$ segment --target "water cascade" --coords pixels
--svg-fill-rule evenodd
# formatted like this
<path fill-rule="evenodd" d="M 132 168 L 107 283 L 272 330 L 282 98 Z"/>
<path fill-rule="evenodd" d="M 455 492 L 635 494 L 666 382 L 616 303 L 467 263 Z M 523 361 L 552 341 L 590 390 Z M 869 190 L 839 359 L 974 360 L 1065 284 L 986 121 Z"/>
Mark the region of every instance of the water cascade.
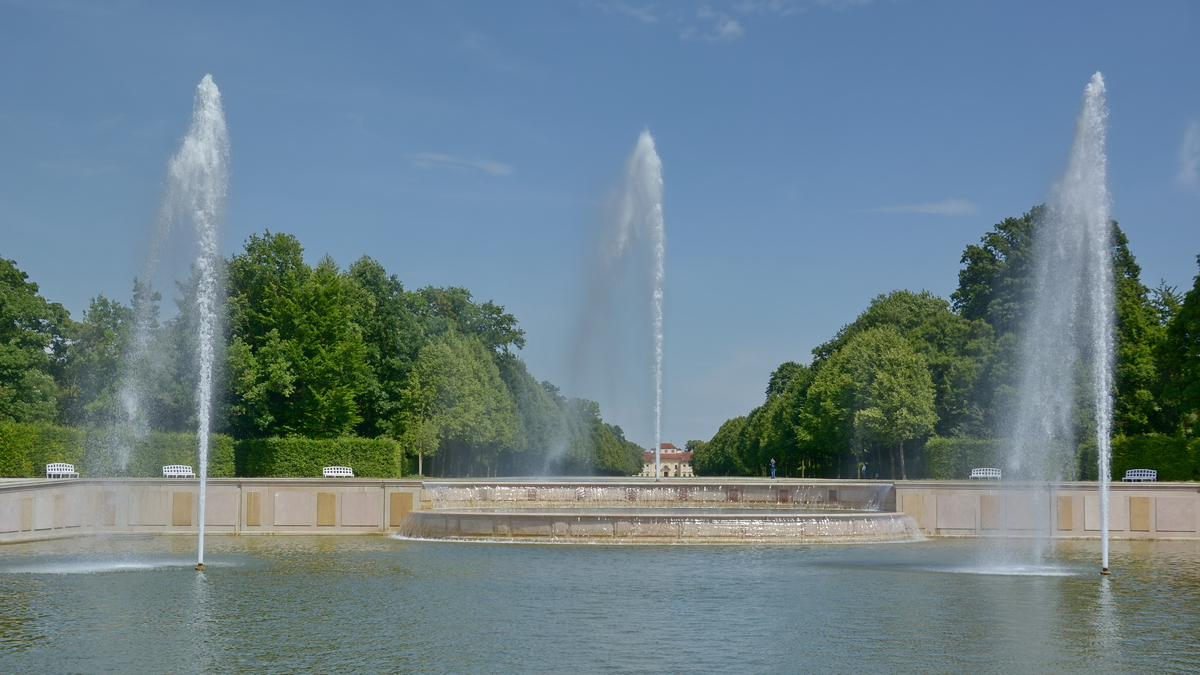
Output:
<path fill-rule="evenodd" d="M 198 359 L 199 379 L 197 392 L 199 504 L 198 570 L 204 568 L 204 528 L 215 343 L 217 336 L 218 268 L 218 229 L 223 217 L 228 178 L 229 144 L 219 91 L 210 75 L 206 75 L 197 88 L 191 124 L 179 150 L 169 163 L 168 184 L 164 207 L 167 222 L 184 226 L 190 225 L 194 232 L 197 250 L 194 268 L 197 278 Z"/>
<path fill-rule="evenodd" d="M 653 376 L 655 388 L 654 419 L 654 445 L 656 464 L 656 477 L 661 475 L 660 459 L 664 344 L 663 346 L 663 305 L 665 270 L 665 238 L 662 202 L 663 191 L 662 164 L 649 131 L 645 130 L 640 135 L 628 163 L 624 187 L 620 198 L 615 241 L 609 253 L 612 258 L 619 258 L 626 253 L 635 234 L 643 233 L 648 236 L 652 254 L 652 300 L 654 353 Z"/>
<path fill-rule="evenodd" d="M 1036 273 L 1032 308 L 1022 341 L 1023 363 L 1009 466 L 1015 477 L 1051 482 L 1075 478 L 1078 473 L 1074 415 L 1080 383 L 1085 385 L 1094 420 L 1098 458 L 1103 572 L 1108 570 L 1108 503 L 1114 355 L 1114 278 L 1111 247 L 1112 233 L 1111 204 L 1106 181 L 1106 123 L 1105 88 L 1102 74 L 1096 73 L 1086 88 L 1066 173 L 1053 190 L 1035 239 Z"/>
<path fill-rule="evenodd" d="M 911 516 L 883 508 L 892 490 L 892 484 L 827 481 L 818 483 L 774 482 L 746 480 L 648 483 L 635 481 L 568 479 L 560 481 L 425 482 L 424 486 L 429 506 L 406 514 L 398 532 L 401 537 L 456 541 L 474 541 L 611 544 L 724 544 L 757 543 L 787 544 L 914 541 L 923 537 Z"/>

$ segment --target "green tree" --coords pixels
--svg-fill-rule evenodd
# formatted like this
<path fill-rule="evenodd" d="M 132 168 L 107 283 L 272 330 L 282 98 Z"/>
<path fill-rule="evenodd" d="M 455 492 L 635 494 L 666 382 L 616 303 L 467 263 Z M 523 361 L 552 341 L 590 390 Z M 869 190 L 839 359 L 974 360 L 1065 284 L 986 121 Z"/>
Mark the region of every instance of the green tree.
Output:
<path fill-rule="evenodd" d="M 842 328 L 834 338 L 813 350 L 815 365 L 819 367 L 833 352 L 846 344 L 851 338 L 875 327 L 890 326 L 900 331 L 916 352 L 924 358 L 934 382 L 936 394 L 937 433 L 941 435 L 987 435 L 990 431 L 979 401 L 987 399 L 986 393 L 978 390 L 979 382 L 991 367 L 996 347 L 993 329 L 984 319 L 967 319 L 953 311 L 948 302 L 928 292 L 895 291 L 875 298 L 867 309 L 852 323 Z"/>
<path fill-rule="evenodd" d="M 436 456 L 439 475 L 472 475 L 478 471 L 490 476 L 498 454 L 511 448 L 517 436 L 518 411 L 487 348 L 476 338 L 449 331 L 423 348 L 414 367 L 410 372 L 404 394 L 405 409 L 401 417 L 402 428 L 397 435 L 411 451 Z M 436 447 L 428 446 L 432 437 L 437 439 Z"/>
<path fill-rule="evenodd" d="M 977 433 L 1004 435 L 1008 430 L 1000 427 L 1014 407 L 1022 359 L 1019 337 L 1032 302 L 1035 279 L 1034 242 L 1045 213 L 1044 207 L 1037 206 L 1020 218 L 1007 218 L 984 236 L 980 245 L 969 245 L 962 256 L 958 288 L 951 296 L 953 307 L 967 320 L 984 320 L 994 329 L 995 341 L 989 357 L 981 359 L 975 401 L 984 422 Z M 1155 391 L 1160 378 L 1152 355 L 1163 334 L 1154 325 L 1160 310 L 1153 304 L 1150 291 L 1139 281 L 1140 269 L 1128 247 L 1128 240 L 1114 220 L 1112 246 L 1116 291 L 1116 389 L 1114 429 L 1126 433 L 1171 430 L 1170 414 L 1160 408 Z M 1080 412 L 1079 420 L 1088 420 L 1088 413 Z"/>
<path fill-rule="evenodd" d="M 1116 326 L 1115 364 L 1114 433 L 1130 435 L 1151 433 L 1157 431 L 1169 431 L 1173 425 L 1169 412 L 1163 409 L 1160 402 L 1161 391 L 1159 370 L 1155 355 L 1156 346 L 1165 339 L 1166 328 L 1159 321 L 1160 312 L 1150 299 L 1151 292 L 1140 280 L 1140 267 L 1129 250 L 1127 238 L 1114 222 L 1113 259 L 1116 285 L 1115 302 Z"/>
<path fill-rule="evenodd" d="M 396 276 L 387 274 L 381 264 L 366 255 L 349 267 L 349 275 L 362 290 L 361 301 L 357 304 L 354 321 L 359 325 L 364 339 L 368 369 L 363 381 L 363 392 L 360 407 L 362 419 L 358 427 L 358 434 L 369 437 L 391 434 L 402 408 L 402 397 L 408 374 L 427 341 L 423 327 L 412 310 L 412 299 Z"/>
<path fill-rule="evenodd" d="M 907 479 L 904 445 L 905 441 L 926 437 L 933 432 L 937 417 L 935 410 L 935 389 L 924 359 L 897 330 L 889 326 L 867 330 L 847 346 L 849 362 L 856 388 L 854 422 L 855 428 L 860 436 L 896 448 L 893 458 L 899 456 L 902 479 Z"/>
<path fill-rule="evenodd" d="M 750 414 L 751 430 L 756 437 L 758 453 L 752 463 L 766 472 L 769 459 L 778 459 L 778 468 L 781 475 L 807 475 L 819 465 L 824 465 L 825 455 L 820 449 L 811 444 L 800 423 L 800 414 L 815 374 L 815 369 L 793 362 L 786 362 L 773 372 L 767 391 L 768 395 L 764 405 Z M 742 464 L 752 464 L 750 458 L 745 458 Z M 747 443 L 745 449 L 750 449 L 755 444 Z"/>
<path fill-rule="evenodd" d="M 520 350 L 525 345 L 524 331 L 517 327 L 517 321 L 513 315 L 505 312 L 503 307 L 488 301 L 480 305 L 473 301 L 469 290 L 458 287 L 440 288 L 428 287 L 418 290 L 413 300 L 413 311 L 431 322 L 429 333 L 436 334 L 450 327 L 463 334 L 476 336 L 490 351 L 506 354 L 514 348 Z"/>
<path fill-rule="evenodd" d="M 0 258 L 0 421 L 32 422 L 52 420 L 57 416 L 61 382 L 64 372 L 71 324 L 68 313 L 60 304 L 48 302 L 39 294 L 38 284 L 28 281 L 27 275 L 16 267 L 15 261 Z"/>
<path fill-rule="evenodd" d="M 959 262 L 963 265 L 959 273 L 959 287 L 951 296 L 953 307 L 967 320 L 983 319 L 992 326 L 997 334 L 1017 333 L 1032 297 L 1034 280 L 1034 240 L 1037 228 L 1045 213 L 1045 206 L 1037 206 L 1019 218 L 1007 218 L 985 234 L 979 245 L 968 245 Z"/>
<path fill-rule="evenodd" d="M 74 323 L 67 352 L 66 382 L 64 402 L 64 419 L 68 424 L 81 425 L 112 407 L 116 389 L 121 373 L 122 355 L 132 327 L 133 314 L 130 308 L 101 295 L 92 299 L 80 322 Z"/>
<path fill-rule="evenodd" d="M 505 458 L 506 472 L 510 474 L 523 474 L 541 472 L 547 459 L 565 439 L 566 430 L 564 426 L 563 412 L 545 384 L 539 384 L 528 371 L 524 362 L 514 354 L 506 353 L 496 358 L 500 374 L 517 408 L 518 414 L 518 427 L 516 437 Z"/>
<path fill-rule="evenodd" d="M 1180 420 L 1180 427 L 1186 434 L 1194 436 L 1200 434 L 1200 275 L 1196 275 L 1193 287 L 1184 297 L 1175 315 L 1166 328 L 1166 335 L 1159 351 L 1165 374 L 1164 398 L 1177 409 Z M 1200 264 L 1200 255 L 1196 259 Z"/>
<path fill-rule="evenodd" d="M 342 274 L 328 255 L 313 269 L 304 264 L 299 242 L 292 236 L 267 234 L 248 238 L 244 253 L 233 257 L 228 266 L 231 345 L 229 351 L 232 427 L 238 437 L 298 435 L 315 438 L 329 438 L 351 433 L 362 419 L 359 407 L 368 374 L 367 355 L 361 329 L 354 321 L 357 284 Z"/>
<path fill-rule="evenodd" d="M 838 475 L 854 475 L 848 468 L 856 464 L 869 449 L 868 444 L 873 441 L 886 447 L 894 476 L 897 453 L 900 460 L 900 476 L 907 476 L 903 442 L 924 437 L 932 432 L 936 422 L 935 389 L 924 359 L 895 327 L 882 325 L 857 333 L 831 354 L 814 378 L 801 413 L 801 424 L 809 437 L 822 446 L 839 450 Z"/>

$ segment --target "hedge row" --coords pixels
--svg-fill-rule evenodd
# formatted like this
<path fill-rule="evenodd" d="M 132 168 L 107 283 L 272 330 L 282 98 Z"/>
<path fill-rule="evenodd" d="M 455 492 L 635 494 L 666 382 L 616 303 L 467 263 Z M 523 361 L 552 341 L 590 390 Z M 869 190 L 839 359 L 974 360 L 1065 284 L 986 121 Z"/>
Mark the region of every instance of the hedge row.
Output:
<path fill-rule="evenodd" d="M 28 424 L 5 422 L 0 424 L 0 476 L 18 478 L 45 477 L 45 464 L 55 462 L 67 462 L 75 465 L 77 470 L 84 471 L 84 444 L 87 430 L 46 424 Z"/>
<path fill-rule="evenodd" d="M 356 477 L 398 478 L 402 476 L 401 465 L 403 454 L 400 444 L 393 440 L 384 438 L 374 439 L 352 437 L 323 440 L 303 438 L 273 438 L 251 439 L 237 442 L 235 448 L 237 475 L 247 477 L 320 477 L 324 466 L 347 466 L 353 469 Z"/>
<path fill-rule="evenodd" d="M 66 462 L 74 465 L 81 475 L 91 477 L 160 477 L 162 465 L 185 464 L 198 468 L 198 446 L 195 434 L 152 432 L 139 437 L 108 429 L 64 427 L 47 423 L 31 424 L 4 422 L 0 424 L 0 476 L 24 478 L 44 477 L 46 463 Z M 234 475 L 234 445 L 230 436 L 214 435 L 210 437 L 208 473 L 214 477 L 230 477 Z"/>
<path fill-rule="evenodd" d="M 1200 480 L 1200 439 L 1155 435 L 1131 436 L 1116 436 L 1112 442 L 1113 458 L 1112 466 L 1114 479 L 1119 480 L 1128 469 L 1153 469 L 1158 471 L 1158 481 L 1193 481 Z"/>
<path fill-rule="evenodd" d="M 1200 481 L 1200 439 L 1157 435 L 1117 436 L 1112 440 L 1112 478 L 1118 481 L 1129 468 L 1156 469 L 1159 481 Z M 1005 467 L 1004 446 L 1001 441 L 954 438 L 932 438 L 926 443 L 925 456 L 929 479 L 955 480 L 967 478 L 971 469 L 978 467 Z"/>
<path fill-rule="evenodd" d="M 927 441 L 924 451 L 924 460 L 928 478 L 940 480 L 961 480 L 969 477 L 971 469 L 981 467 L 1003 467 L 1005 463 L 1003 455 L 1003 447 L 1001 441 L 990 439 L 949 438 L 935 437 Z"/>

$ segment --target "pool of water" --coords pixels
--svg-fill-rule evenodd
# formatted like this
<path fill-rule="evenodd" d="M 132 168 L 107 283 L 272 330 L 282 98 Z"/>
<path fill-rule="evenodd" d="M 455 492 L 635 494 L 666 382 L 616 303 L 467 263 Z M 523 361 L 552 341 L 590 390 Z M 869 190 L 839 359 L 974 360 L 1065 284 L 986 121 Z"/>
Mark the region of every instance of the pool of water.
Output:
<path fill-rule="evenodd" d="M 523 507 L 518 505 L 513 507 L 449 507 L 434 509 L 430 512 L 476 513 L 555 516 L 602 515 L 620 516 L 631 515 L 654 517 L 672 517 L 689 518 L 730 515 L 745 518 L 753 518 L 757 516 L 784 517 L 811 515 L 824 515 L 836 517 L 850 517 L 857 513 L 868 515 L 879 515 L 878 511 L 863 511 L 859 512 L 842 509 L 797 508 L 784 506 L 772 507 L 757 505 L 750 507 L 713 508 L 700 506 L 658 507 L 649 506 L 618 507 L 602 506 L 590 509 L 586 505 L 573 508 L 559 507 Z"/>
<path fill-rule="evenodd" d="M 889 545 L 755 546 L 620 546 L 472 544 L 405 541 L 383 537 L 208 537 L 207 572 L 194 572 L 194 537 L 96 537 L 0 547 L 0 673 L 328 673 L 631 672 L 888 673 L 1179 673 L 1200 671 L 1200 542 L 1113 542 L 1111 579 L 1097 575 L 1098 542 L 1065 541 L 1036 561 L 1022 541 L 999 546 L 980 540 L 941 540 Z"/>

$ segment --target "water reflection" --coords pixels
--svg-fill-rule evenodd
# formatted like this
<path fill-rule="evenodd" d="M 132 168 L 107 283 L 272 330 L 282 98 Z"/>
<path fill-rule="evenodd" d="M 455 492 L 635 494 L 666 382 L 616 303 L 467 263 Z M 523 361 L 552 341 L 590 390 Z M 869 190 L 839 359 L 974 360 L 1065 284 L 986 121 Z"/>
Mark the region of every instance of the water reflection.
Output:
<path fill-rule="evenodd" d="M 674 547 L 484 546 L 399 541 L 383 537 L 209 537 L 205 573 L 158 563 L 192 552 L 181 536 L 111 542 L 80 540 L 0 547 L 0 672 L 524 672 L 1018 672 L 1195 672 L 1200 666 L 1193 646 L 1200 627 L 1200 542 L 1114 542 L 1113 578 L 1101 579 L 1094 569 L 1098 542 L 1062 542 L 1048 552 L 1042 566 L 1022 571 L 998 562 L 989 570 L 984 541 L 933 541 L 903 545 Z M 47 572 L 73 560 L 119 556 L 147 568 L 68 574 Z"/>

